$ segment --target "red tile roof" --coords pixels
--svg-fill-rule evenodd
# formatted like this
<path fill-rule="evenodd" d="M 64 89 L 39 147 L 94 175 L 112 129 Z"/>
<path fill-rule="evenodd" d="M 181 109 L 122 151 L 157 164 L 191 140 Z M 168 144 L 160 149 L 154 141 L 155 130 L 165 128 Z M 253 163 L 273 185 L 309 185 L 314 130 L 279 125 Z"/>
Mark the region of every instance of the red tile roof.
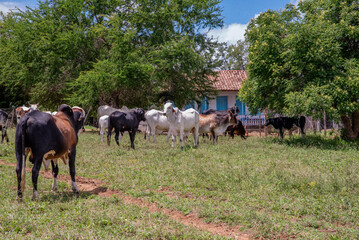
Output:
<path fill-rule="evenodd" d="M 223 91 L 239 91 L 242 85 L 242 81 L 246 79 L 247 77 L 247 72 L 243 70 L 219 70 L 221 71 L 217 71 L 217 75 L 215 76 L 217 81 L 214 83 L 214 87 L 218 90 Z"/>

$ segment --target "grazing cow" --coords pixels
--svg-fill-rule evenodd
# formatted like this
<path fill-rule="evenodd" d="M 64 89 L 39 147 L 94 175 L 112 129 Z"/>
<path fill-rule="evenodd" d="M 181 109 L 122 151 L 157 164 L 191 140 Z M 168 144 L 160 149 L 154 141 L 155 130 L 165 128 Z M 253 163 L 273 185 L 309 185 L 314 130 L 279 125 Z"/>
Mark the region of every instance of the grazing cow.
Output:
<path fill-rule="evenodd" d="M 107 141 L 109 146 L 110 144 L 111 134 L 113 127 L 115 130 L 115 139 L 118 146 L 119 146 L 119 143 L 118 138 L 121 131 L 122 135 L 124 131 L 128 131 L 129 133 L 131 144 L 131 148 L 135 149 L 134 143 L 135 137 L 135 135 L 138 129 L 139 123 L 142 121 L 146 121 L 145 116 L 145 111 L 140 108 L 138 109 L 127 112 L 124 112 L 116 111 L 110 114 L 108 120 L 108 130 Z"/>
<path fill-rule="evenodd" d="M 304 129 L 306 121 L 306 120 L 304 116 L 302 116 L 298 118 L 294 117 L 283 117 L 269 118 L 266 123 L 265 126 L 273 125 L 273 127 L 279 131 L 281 139 L 283 139 L 284 135 L 283 137 L 284 131 L 283 133 L 283 128 L 289 130 L 295 125 L 299 127 L 301 131 L 301 134 L 304 139 L 305 135 Z"/>
<path fill-rule="evenodd" d="M 198 146 L 199 124 L 199 113 L 192 108 L 190 108 L 184 111 L 179 110 L 178 108 L 174 108 L 172 103 L 169 102 L 164 105 L 164 113 L 165 113 L 170 125 L 169 128 L 169 133 L 172 134 L 172 146 L 173 148 L 176 140 L 176 136 L 179 135 L 181 144 L 181 149 L 183 149 L 183 141 L 185 136 L 188 136 L 191 131 L 194 138 L 194 146 Z"/>
<path fill-rule="evenodd" d="M 157 142 L 156 138 L 155 137 L 156 130 L 168 131 L 167 138 L 167 142 L 168 142 L 170 134 L 169 129 L 170 124 L 165 115 L 165 113 L 154 109 L 153 109 L 146 112 L 145 115 L 146 120 L 147 124 L 147 128 L 146 135 L 148 135 L 148 140 L 150 143 L 150 136 L 151 134 L 155 142 Z"/>
<path fill-rule="evenodd" d="M 237 120 L 237 124 L 236 124 L 233 126 L 229 126 L 226 131 L 232 138 L 233 140 L 235 133 L 237 136 L 241 136 L 241 138 L 245 140 L 246 138 L 246 131 L 242 123 L 238 118 Z"/>
<path fill-rule="evenodd" d="M 199 132 L 200 134 L 211 133 L 212 137 L 212 142 L 213 144 L 215 140 L 218 144 L 218 136 L 224 133 L 229 126 L 236 124 L 235 118 L 234 114 L 230 111 L 226 112 L 222 112 L 218 111 L 217 112 L 210 114 L 205 115 L 201 114 L 199 114 Z"/>
<path fill-rule="evenodd" d="M 8 143 L 9 141 L 7 134 L 7 124 L 8 114 L 4 111 L 0 109 L 0 129 L 2 134 L 2 138 L 1 142 L 2 144 L 5 138 Z"/>
<path fill-rule="evenodd" d="M 30 160 L 34 165 L 32 169 L 33 199 L 38 199 L 37 184 L 39 172 L 43 159 L 47 160 L 51 159 L 53 178 L 52 190 L 57 190 L 57 184 L 58 167 L 56 159 L 61 158 L 65 163 L 69 160 L 69 166 L 72 183 L 72 190 L 77 193 L 79 192 L 75 179 L 75 167 L 76 147 L 78 140 L 77 134 L 83 124 L 82 114 L 78 111 L 74 112 L 68 105 L 63 104 L 59 107 L 58 112 L 55 116 L 39 111 L 32 111 L 24 116 L 16 127 L 15 140 L 15 149 L 17 161 L 16 169 L 18 184 L 18 199 L 21 201 L 25 187 L 25 177 L 26 155 L 30 154 Z"/>

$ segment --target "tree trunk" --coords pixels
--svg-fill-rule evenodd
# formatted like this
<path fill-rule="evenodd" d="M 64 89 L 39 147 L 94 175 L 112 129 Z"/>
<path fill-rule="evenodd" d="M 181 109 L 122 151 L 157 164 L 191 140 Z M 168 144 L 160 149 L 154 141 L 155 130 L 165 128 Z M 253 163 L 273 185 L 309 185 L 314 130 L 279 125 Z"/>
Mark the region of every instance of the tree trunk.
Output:
<path fill-rule="evenodd" d="M 347 138 L 352 141 L 356 140 L 359 136 L 359 112 L 358 110 L 353 112 L 351 117 L 347 116 L 342 116 L 341 119 L 344 126 L 345 131 L 346 135 Z"/>
<path fill-rule="evenodd" d="M 324 129 L 324 135 L 326 138 L 327 134 L 327 123 L 326 125 L 327 120 L 326 116 L 326 112 L 324 111 L 323 115 Z"/>

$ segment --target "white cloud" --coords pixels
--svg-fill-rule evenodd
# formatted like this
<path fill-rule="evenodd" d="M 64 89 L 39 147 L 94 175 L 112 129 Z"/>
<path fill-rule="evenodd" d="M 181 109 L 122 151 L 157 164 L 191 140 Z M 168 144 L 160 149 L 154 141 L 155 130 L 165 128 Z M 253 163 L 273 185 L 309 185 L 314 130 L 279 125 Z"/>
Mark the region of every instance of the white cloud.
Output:
<path fill-rule="evenodd" d="M 0 11 L 4 13 L 7 13 L 11 11 L 9 10 L 13 10 L 17 9 L 14 7 L 18 7 L 18 8 L 22 9 L 24 8 L 22 3 L 16 2 L 0 2 Z"/>
<path fill-rule="evenodd" d="M 219 42 L 226 42 L 230 44 L 234 44 L 239 40 L 244 40 L 244 35 L 248 24 L 244 24 L 234 23 L 232 24 L 224 27 L 220 29 L 215 29 L 208 32 L 208 36 L 211 37 L 218 39 Z"/>

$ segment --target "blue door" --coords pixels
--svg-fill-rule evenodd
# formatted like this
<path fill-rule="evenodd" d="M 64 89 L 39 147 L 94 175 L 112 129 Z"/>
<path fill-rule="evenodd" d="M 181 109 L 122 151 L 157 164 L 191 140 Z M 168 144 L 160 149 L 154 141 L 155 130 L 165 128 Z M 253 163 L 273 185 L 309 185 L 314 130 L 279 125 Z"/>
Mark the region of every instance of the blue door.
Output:
<path fill-rule="evenodd" d="M 200 113 L 201 112 L 202 114 L 203 111 L 208 109 L 209 108 L 209 104 L 206 96 L 204 100 L 202 100 L 201 105 Z"/>
<path fill-rule="evenodd" d="M 246 111 L 245 103 L 242 102 L 238 99 L 236 99 L 236 106 L 238 107 L 240 111 L 239 115 L 245 115 Z"/>
<path fill-rule="evenodd" d="M 217 96 L 216 101 L 217 109 L 218 111 L 225 110 L 228 108 L 228 96 Z"/>

